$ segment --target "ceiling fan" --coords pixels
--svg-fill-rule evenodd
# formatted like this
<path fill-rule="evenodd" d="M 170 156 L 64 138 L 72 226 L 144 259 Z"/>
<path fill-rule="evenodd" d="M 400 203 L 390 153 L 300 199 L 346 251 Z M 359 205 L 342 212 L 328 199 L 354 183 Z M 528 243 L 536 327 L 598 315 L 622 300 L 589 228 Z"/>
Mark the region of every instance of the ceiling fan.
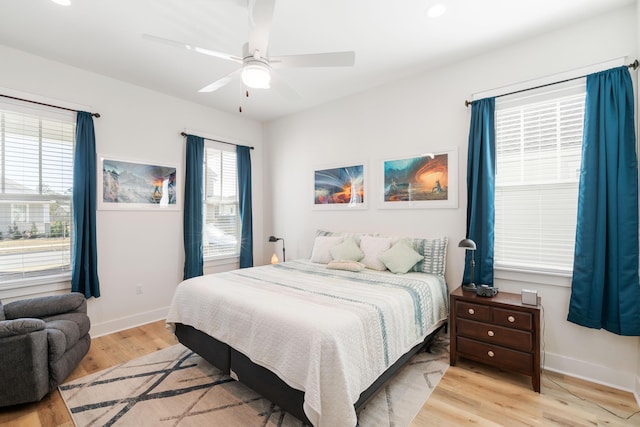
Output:
<path fill-rule="evenodd" d="M 248 0 L 249 20 L 249 35 L 248 42 L 243 45 L 242 56 L 238 56 L 146 34 L 142 36 L 147 39 L 192 50 L 198 53 L 231 61 L 241 64 L 240 68 L 202 88 L 198 92 L 213 92 L 223 87 L 239 75 L 246 87 L 254 89 L 266 89 L 271 87 L 272 69 L 302 67 L 336 67 L 353 66 L 355 62 L 355 53 L 351 51 L 281 56 L 268 56 L 269 36 L 275 4 L 275 0 Z"/>

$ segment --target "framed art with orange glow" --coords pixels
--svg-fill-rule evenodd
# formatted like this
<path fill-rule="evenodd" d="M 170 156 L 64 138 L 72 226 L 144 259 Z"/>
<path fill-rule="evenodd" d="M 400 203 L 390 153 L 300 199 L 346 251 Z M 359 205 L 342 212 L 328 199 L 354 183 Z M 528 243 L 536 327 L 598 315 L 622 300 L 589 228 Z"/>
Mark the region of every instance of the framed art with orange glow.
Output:
<path fill-rule="evenodd" d="M 447 151 L 431 152 L 410 157 L 385 160 L 381 161 L 381 179 L 378 206 L 384 208 L 458 208 L 458 163 L 457 148 Z"/>
<path fill-rule="evenodd" d="M 98 208 L 104 210 L 179 210 L 176 180 L 178 168 L 174 165 L 162 165 L 117 159 L 111 157 L 99 156 L 98 183 L 98 191 L 97 200 Z"/>
<path fill-rule="evenodd" d="M 366 168 L 364 163 L 355 163 L 350 165 L 314 169 L 314 209 L 366 209 L 369 196 L 366 192 Z"/>

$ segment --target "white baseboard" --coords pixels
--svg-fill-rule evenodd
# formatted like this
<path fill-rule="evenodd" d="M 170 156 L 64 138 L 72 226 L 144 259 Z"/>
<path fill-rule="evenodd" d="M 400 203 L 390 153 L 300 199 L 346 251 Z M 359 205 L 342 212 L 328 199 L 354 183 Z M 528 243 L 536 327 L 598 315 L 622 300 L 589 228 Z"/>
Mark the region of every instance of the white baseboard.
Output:
<path fill-rule="evenodd" d="M 637 404 L 640 408 L 640 376 L 637 375 L 635 378 L 634 396 Z"/>
<path fill-rule="evenodd" d="M 150 311 L 136 314 L 136 315 L 121 318 L 91 325 L 90 333 L 92 338 L 94 338 L 132 328 L 149 323 L 164 319 L 166 318 L 168 311 L 168 306 Z"/>
<path fill-rule="evenodd" d="M 609 367 L 595 364 L 581 360 L 547 352 L 544 355 L 544 369 L 550 371 L 560 373 L 617 389 L 633 393 L 638 401 L 640 386 L 638 377 L 634 373 L 631 376 L 629 372 L 618 371 Z"/>

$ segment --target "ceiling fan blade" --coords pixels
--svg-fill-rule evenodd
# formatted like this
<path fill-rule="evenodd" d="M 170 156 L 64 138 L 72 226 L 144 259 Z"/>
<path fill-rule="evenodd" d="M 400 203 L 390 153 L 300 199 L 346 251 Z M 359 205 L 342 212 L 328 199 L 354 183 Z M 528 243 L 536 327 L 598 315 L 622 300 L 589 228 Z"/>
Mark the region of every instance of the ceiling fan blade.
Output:
<path fill-rule="evenodd" d="M 351 51 L 346 52 L 334 52 L 314 54 L 309 54 L 282 56 L 271 57 L 269 60 L 270 64 L 273 68 L 314 67 L 332 67 L 353 66 L 355 63 L 355 52 Z"/>
<path fill-rule="evenodd" d="M 283 79 L 276 73 L 272 72 L 271 76 L 272 86 L 276 91 L 284 97 L 290 100 L 297 100 L 301 99 L 300 94 Z"/>
<path fill-rule="evenodd" d="M 148 34 L 142 34 L 142 38 L 176 47 L 183 48 L 194 51 L 198 53 L 219 58 L 228 60 L 239 63 L 242 63 L 242 58 L 237 56 L 221 52 L 215 51 L 185 43 L 164 38 Z"/>
<path fill-rule="evenodd" d="M 267 57 L 269 36 L 275 4 L 275 0 L 249 0 L 249 19 L 250 29 L 248 43 L 249 54 L 254 55 L 256 51 L 259 51 L 261 57 Z"/>
<path fill-rule="evenodd" d="M 241 72 L 241 69 L 237 69 L 223 78 L 219 79 L 212 83 L 202 88 L 197 92 L 203 93 L 207 93 L 215 91 L 219 89 L 227 84 Z"/>

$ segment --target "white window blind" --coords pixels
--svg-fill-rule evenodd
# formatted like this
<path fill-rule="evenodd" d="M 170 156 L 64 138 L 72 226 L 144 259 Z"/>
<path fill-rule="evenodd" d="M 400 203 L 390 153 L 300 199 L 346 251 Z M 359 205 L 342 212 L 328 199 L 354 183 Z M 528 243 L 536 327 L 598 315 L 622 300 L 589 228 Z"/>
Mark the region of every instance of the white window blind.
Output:
<path fill-rule="evenodd" d="M 575 81 L 496 99 L 496 156 L 495 235 L 495 267 L 548 272 L 568 272 L 572 270 L 576 225 L 577 203 L 584 115 L 585 91 L 585 79 Z"/>
<path fill-rule="evenodd" d="M 74 112 L 33 105 L 18 101 L 0 99 L 0 285 L 6 281 L 70 272 L 71 244 L 70 234 L 72 217 L 73 158 L 76 116 Z"/>
<path fill-rule="evenodd" d="M 204 236 L 203 240 L 204 252 L 204 257 L 229 256 L 238 256 L 241 238 L 241 230 L 239 212 L 236 153 L 234 148 L 229 148 L 218 144 L 206 143 L 205 150 L 204 178 L 205 182 L 205 196 L 203 213 L 204 217 Z"/>

